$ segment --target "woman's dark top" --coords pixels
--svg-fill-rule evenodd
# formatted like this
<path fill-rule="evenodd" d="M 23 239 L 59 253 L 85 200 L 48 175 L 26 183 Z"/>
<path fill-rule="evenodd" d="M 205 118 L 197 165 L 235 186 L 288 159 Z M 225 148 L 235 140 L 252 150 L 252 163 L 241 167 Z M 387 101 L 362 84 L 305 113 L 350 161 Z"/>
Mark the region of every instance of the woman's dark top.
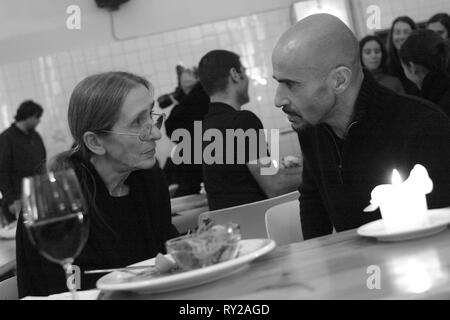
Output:
<path fill-rule="evenodd" d="M 421 91 L 422 97 L 428 100 L 433 102 L 441 107 L 444 112 L 450 117 L 450 77 L 443 73 L 439 73 L 431 72 L 425 78 L 423 82 Z"/>
<path fill-rule="evenodd" d="M 95 283 L 101 275 L 84 275 L 83 270 L 123 267 L 133 263 L 152 258 L 159 252 L 165 253 L 165 241 L 179 235 L 171 223 L 170 201 L 167 184 L 161 169 L 156 165 L 153 169 L 135 171 L 130 174 L 125 183 L 130 189 L 129 195 L 122 197 L 112 197 L 95 169 L 88 161 L 84 161 L 75 155 L 70 158 L 70 164 L 74 169 L 82 187 L 88 206 L 89 234 L 86 244 L 74 263 L 81 269 L 81 290 L 95 288 Z M 32 295 L 37 296 L 47 295 L 67 291 L 64 271 L 60 265 L 50 262 L 41 256 L 29 240 L 28 235 L 23 225 L 23 220 L 20 216 L 17 230 L 16 241 L 18 288 L 20 297 Z"/>

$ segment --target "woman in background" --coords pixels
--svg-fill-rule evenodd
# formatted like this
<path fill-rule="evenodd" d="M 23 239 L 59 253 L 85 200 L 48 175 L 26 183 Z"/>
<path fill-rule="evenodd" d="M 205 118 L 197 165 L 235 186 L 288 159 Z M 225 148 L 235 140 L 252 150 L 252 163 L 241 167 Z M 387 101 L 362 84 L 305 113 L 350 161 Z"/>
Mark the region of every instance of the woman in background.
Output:
<path fill-rule="evenodd" d="M 450 39 L 450 16 L 446 13 L 438 13 L 429 19 L 426 26 L 427 28 L 428 29 L 438 33 L 442 38 L 442 39 L 446 40 Z"/>
<path fill-rule="evenodd" d="M 87 204 L 87 212 L 90 224 L 88 238 L 85 246 L 74 262 L 82 271 L 81 283 L 82 289 L 94 288 L 98 276 L 83 275 L 84 270 L 122 267 L 154 257 L 158 252 L 165 252 L 165 241 L 179 234 L 171 223 L 171 213 L 169 193 L 162 171 L 157 164 L 155 156 L 156 141 L 161 138 L 160 128 L 162 118 L 153 113 L 154 98 L 152 85 L 141 77 L 125 72 L 108 72 L 87 77 L 76 86 L 70 98 L 68 114 L 69 127 L 76 146 L 72 149 L 59 155 L 50 166 L 51 171 L 72 167 L 80 182 Z M 31 295 L 40 296 L 66 291 L 65 275 L 61 267 L 43 258 L 29 240 L 21 217 L 17 231 L 17 270 L 19 293 L 20 297 Z"/>
<path fill-rule="evenodd" d="M 416 84 L 420 91 L 422 97 L 433 102 L 441 107 L 446 114 L 450 116 L 450 76 L 448 72 L 449 66 L 449 54 L 450 50 L 448 42 L 444 40 L 436 33 L 430 30 L 417 30 L 411 34 L 402 47 L 400 51 L 400 56 L 404 71 L 407 77 Z"/>
<path fill-rule="evenodd" d="M 392 24 L 389 35 L 387 49 L 388 47 L 388 71 L 391 76 L 398 78 L 401 82 L 404 89 L 407 94 L 419 95 L 419 91 L 415 84 L 410 81 L 405 75 L 399 58 L 399 51 L 402 45 L 406 40 L 411 33 L 413 31 L 417 29 L 415 22 L 409 17 L 405 16 L 402 16 L 395 19 Z"/>
<path fill-rule="evenodd" d="M 380 38 L 373 35 L 369 35 L 360 40 L 360 54 L 362 63 L 364 68 L 371 72 L 372 74 L 379 83 L 388 88 L 389 88 L 398 93 L 404 93 L 404 90 L 400 80 L 394 77 L 387 74 L 387 54 L 386 49 L 383 44 Z"/>

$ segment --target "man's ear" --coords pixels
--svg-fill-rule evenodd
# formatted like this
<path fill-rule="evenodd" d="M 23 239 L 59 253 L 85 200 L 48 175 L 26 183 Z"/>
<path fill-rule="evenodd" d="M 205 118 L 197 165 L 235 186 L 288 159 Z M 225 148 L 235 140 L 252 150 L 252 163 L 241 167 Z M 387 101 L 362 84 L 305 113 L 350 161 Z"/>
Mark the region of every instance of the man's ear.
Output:
<path fill-rule="evenodd" d="M 231 68 L 230 71 L 230 75 L 231 81 L 234 83 L 238 83 L 241 79 L 242 81 L 242 74 L 235 69 L 236 68 Z"/>
<path fill-rule="evenodd" d="M 102 142 L 96 134 L 92 132 L 88 131 L 83 134 L 83 140 L 87 148 L 92 152 L 97 155 L 104 155 L 106 152 Z"/>
<path fill-rule="evenodd" d="M 350 68 L 344 66 L 340 66 L 333 71 L 331 79 L 332 85 L 333 90 L 338 94 L 339 94 L 345 91 L 349 86 L 351 82 L 352 76 L 352 72 Z"/>

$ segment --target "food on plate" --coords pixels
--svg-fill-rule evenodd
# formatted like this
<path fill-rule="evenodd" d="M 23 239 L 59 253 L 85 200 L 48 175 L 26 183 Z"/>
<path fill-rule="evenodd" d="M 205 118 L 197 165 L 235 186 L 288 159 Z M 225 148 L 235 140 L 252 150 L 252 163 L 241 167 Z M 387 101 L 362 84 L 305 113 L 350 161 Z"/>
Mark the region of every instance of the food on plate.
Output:
<path fill-rule="evenodd" d="M 201 221 L 198 229 L 195 233 L 172 239 L 166 242 L 166 248 L 168 253 L 176 261 L 176 265 L 182 270 L 189 270 L 196 269 L 208 266 L 235 258 L 239 252 L 238 244 L 241 237 L 239 228 L 236 224 L 230 223 L 226 225 L 217 225 L 212 221 L 207 219 Z"/>
<path fill-rule="evenodd" d="M 164 255 L 160 253 L 157 254 L 155 261 L 155 267 L 159 273 L 165 273 L 169 272 L 173 270 L 177 267 L 177 265 L 174 259 L 169 255 Z"/>

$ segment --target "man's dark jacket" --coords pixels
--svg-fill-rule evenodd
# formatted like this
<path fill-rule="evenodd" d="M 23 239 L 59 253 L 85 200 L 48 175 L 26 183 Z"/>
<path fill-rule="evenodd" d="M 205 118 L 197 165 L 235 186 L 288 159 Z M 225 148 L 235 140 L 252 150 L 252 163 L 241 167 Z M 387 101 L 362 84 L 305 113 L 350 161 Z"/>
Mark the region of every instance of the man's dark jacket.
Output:
<path fill-rule="evenodd" d="M 368 222 L 381 218 L 379 211 L 371 213 L 363 213 L 363 209 L 369 205 L 371 192 L 376 185 L 391 183 L 392 169 L 398 169 L 405 180 L 415 164 L 422 164 L 427 170 L 434 184 L 434 190 L 427 197 L 429 209 L 450 206 L 450 120 L 437 106 L 416 97 L 399 95 L 379 85 L 367 72 L 365 77 L 356 102 L 354 117 L 343 140 L 338 139 L 328 125 L 324 124 L 307 128 L 298 134 L 304 159 L 303 181 L 299 189 L 300 195 L 300 211 L 303 234 L 306 239 L 329 234 L 334 227 L 338 232 L 358 227 Z"/>

